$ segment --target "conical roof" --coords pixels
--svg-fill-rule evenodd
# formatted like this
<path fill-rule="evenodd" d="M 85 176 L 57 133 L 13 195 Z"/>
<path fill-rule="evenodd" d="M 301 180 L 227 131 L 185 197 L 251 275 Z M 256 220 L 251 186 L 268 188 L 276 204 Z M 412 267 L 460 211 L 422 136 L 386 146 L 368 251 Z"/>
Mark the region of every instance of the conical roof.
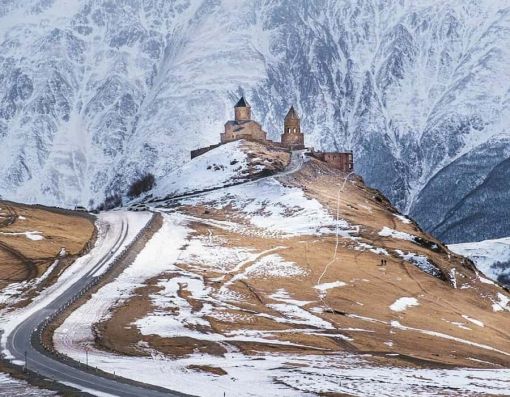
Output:
<path fill-rule="evenodd" d="M 250 107 L 249 103 L 245 100 L 244 96 L 239 99 L 240 100 L 236 103 L 235 107 Z"/>
<path fill-rule="evenodd" d="M 291 119 L 299 119 L 299 117 L 293 106 L 292 105 L 288 112 L 285 118 L 286 120 Z"/>

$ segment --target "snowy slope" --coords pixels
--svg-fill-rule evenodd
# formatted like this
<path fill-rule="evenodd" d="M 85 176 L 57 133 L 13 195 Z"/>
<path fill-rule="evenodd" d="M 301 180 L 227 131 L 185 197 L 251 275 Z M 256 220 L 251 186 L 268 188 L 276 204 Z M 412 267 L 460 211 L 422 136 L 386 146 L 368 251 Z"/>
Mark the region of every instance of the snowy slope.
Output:
<path fill-rule="evenodd" d="M 257 143 L 241 140 L 222 145 L 188 162 L 160 178 L 156 186 L 149 192 L 151 198 L 164 198 L 168 196 L 175 196 L 219 188 L 225 186 L 239 184 L 264 175 L 268 175 L 282 170 L 286 164 L 290 155 L 284 151 L 273 151 L 274 155 L 266 158 L 266 147 Z"/>
<path fill-rule="evenodd" d="M 16 200 L 69 206 L 101 202 L 106 194 L 125 190 L 129 183 L 145 171 L 163 177 L 189 159 L 189 150 L 217 142 L 224 121 L 231 117 L 232 105 L 242 92 L 250 99 L 255 116 L 267 129 L 271 138 L 278 137 L 286 108 L 294 103 L 301 113 L 307 144 L 324 149 L 354 149 L 357 170 L 369 184 L 378 187 L 399 207 L 442 238 L 454 242 L 509 236 L 510 226 L 498 221 L 507 214 L 509 169 L 510 69 L 507 60 L 510 54 L 510 7 L 506 0 L 380 0 L 329 0 L 318 3 L 307 0 L 191 0 L 130 0 L 30 0 L 25 2 L 3 1 L 0 10 L 0 195 Z M 493 202 L 480 213 L 480 204 L 489 199 Z"/>
<path fill-rule="evenodd" d="M 219 187 L 236 182 L 246 180 L 248 169 L 248 160 L 245 152 L 240 149 L 240 141 L 223 145 L 216 149 L 196 158 L 171 172 L 163 178 L 161 178 L 159 183 L 152 192 L 157 197 L 164 197 L 167 195 L 177 195 Z"/>
<path fill-rule="evenodd" d="M 454 252 L 467 257 L 474 261 L 476 265 L 484 274 L 493 279 L 505 284 L 510 284 L 510 238 L 501 238 L 503 239 L 487 240 L 478 242 L 454 244 L 448 246 Z"/>
<path fill-rule="evenodd" d="M 58 395 L 54 392 L 34 387 L 23 381 L 18 380 L 11 377 L 6 374 L 0 373 L 0 392 L 2 396 L 9 397 L 13 396 L 22 397 L 48 397 Z"/>
<path fill-rule="evenodd" d="M 153 208 L 162 218 L 162 224 L 133 262 L 115 280 L 99 289 L 58 327 L 53 338 L 56 351 L 82 361 L 85 349 L 89 365 L 116 375 L 198 396 L 313 396 L 327 393 L 366 396 L 414 396 L 506 394 L 510 381 L 507 368 L 494 359 L 500 353 L 508 363 L 507 338 L 498 335 L 508 322 L 509 300 L 506 293 L 489 280 L 481 279 L 462 259 L 439 247 L 404 217 L 374 198 L 360 180 L 353 181 L 313 159 L 295 173 L 271 177 L 178 200 L 171 205 Z M 465 358 L 465 364 L 446 369 L 416 368 L 383 360 L 424 356 L 432 347 L 448 360 Z M 189 162 L 195 166 L 230 160 L 227 146 Z M 446 281 L 426 267 L 447 265 L 451 279 Z M 189 191 L 197 187 L 196 181 L 185 178 L 186 166 L 178 188 Z M 491 369 L 462 368 L 481 364 Z M 371 360 L 373 351 L 378 351 L 376 364 Z M 344 343 L 358 354 L 347 353 Z M 315 344 L 324 336 L 328 344 Z M 391 264 L 377 266 L 382 258 Z M 454 301 L 455 307 L 442 304 Z M 427 247 L 417 241 L 428 241 Z"/>

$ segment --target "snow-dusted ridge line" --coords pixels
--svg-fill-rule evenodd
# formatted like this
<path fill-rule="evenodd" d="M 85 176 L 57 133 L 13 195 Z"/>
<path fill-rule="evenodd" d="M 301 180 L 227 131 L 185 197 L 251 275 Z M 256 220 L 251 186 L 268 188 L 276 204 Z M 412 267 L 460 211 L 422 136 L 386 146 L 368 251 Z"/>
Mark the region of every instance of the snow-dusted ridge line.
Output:
<path fill-rule="evenodd" d="M 504 265 L 510 263 L 510 237 L 498 239 L 456 244 L 452 244 L 448 246 L 450 250 L 458 254 L 469 258 L 475 263 L 477 268 L 491 279 L 495 281 L 499 279 L 510 281 L 510 268 L 506 268 Z"/>
<path fill-rule="evenodd" d="M 305 155 L 305 150 L 299 151 L 292 151 L 289 163 L 282 172 L 275 172 L 270 175 L 251 177 L 242 176 L 237 173 L 228 173 L 222 177 L 223 183 L 211 182 L 209 175 L 201 178 L 193 174 L 192 178 L 184 178 L 185 183 L 178 188 L 185 192 L 172 194 L 165 193 L 163 196 L 162 192 L 168 192 L 168 186 L 158 186 L 152 191 L 147 194 L 154 197 L 138 199 L 133 201 L 134 203 L 145 202 L 156 206 L 161 204 L 162 202 L 169 203 L 183 199 L 198 197 L 213 192 L 242 185 L 254 184 L 258 182 L 272 178 L 276 178 L 292 174 L 299 171 L 308 159 Z M 236 141 L 221 146 L 202 156 L 219 155 L 221 159 L 225 162 L 225 154 L 232 155 L 233 153 L 240 152 L 239 146 L 242 141 Z M 191 179 L 198 180 L 198 184 L 194 188 L 190 181 Z M 193 165 L 192 170 L 197 170 L 195 163 L 187 163 L 188 166 Z M 242 160 L 246 161 L 246 156 L 243 152 Z M 231 181 L 235 179 L 241 179 L 235 183 Z M 230 159 L 227 157 L 226 165 Z M 197 159 L 202 160 L 200 155 Z"/>

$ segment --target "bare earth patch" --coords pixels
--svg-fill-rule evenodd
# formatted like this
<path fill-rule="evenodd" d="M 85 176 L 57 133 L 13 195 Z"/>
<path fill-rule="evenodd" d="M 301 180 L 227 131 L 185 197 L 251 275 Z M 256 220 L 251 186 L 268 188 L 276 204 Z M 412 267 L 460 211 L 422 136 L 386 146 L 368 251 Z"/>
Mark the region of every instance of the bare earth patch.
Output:
<path fill-rule="evenodd" d="M 57 210 L 36 206 L 30 206 L 0 201 L 0 308 L 12 304 L 19 305 L 27 303 L 31 295 L 45 286 L 50 285 L 75 259 L 83 254 L 87 248 L 95 233 L 94 224 L 92 218 L 81 214 L 76 214 L 71 211 Z M 23 296 L 24 302 L 18 300 Z"/>

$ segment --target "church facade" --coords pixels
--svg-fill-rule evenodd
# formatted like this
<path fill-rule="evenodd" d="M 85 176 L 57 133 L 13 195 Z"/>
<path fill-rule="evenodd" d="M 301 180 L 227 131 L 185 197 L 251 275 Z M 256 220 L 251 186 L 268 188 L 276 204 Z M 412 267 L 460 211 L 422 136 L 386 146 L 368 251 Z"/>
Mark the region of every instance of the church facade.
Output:
<path fill-rule="evenodd" d="M 220 134 L 220 139 L 221 143 L 226 143 L 241 139 L 246 139 L 265 142 L 267 139 L 267 134 L 259 123 L 251 119 L 251 106 L 242 96 L 234 107 L 234 120 L 230 120 L 225 123 L 224 132 Z"/>
<path fill-rule="evenodd" d="M 267 139 L 267 132 L 263 130 L 261 124 L 251 118 L 251 107 L 244 97 L 241 97 L 234 107 L 234 120 L 230 120 L 225 123 L 224 132 L 220 134 L 220 140 L 222 144 L 241 139 L 253 140 L 287 148 L 291 150 L 297 150 L 304 149 L 304 135 L 301 131 L 300 124 L 300 118 L 292 105 L 284 120 L 284 128 L 281 137 L 281 142 L 275 142 Z"/>
<path fill-rule="evenodd" d="M 290 150 L 301 150 L 305 149 L 304 138 L 304 133 L 301 132 L 300 119 L 294 107 L 292 105 L 284 119 L 283 132 L 281 135 L 281 141 L 277 142 L 267 139 L 267 132 L 263 130 L 262 126 L 259 122 L 252 120 L 251 107 L 245 98 L 241 97 L 234 107 L 234 119 L 226 122 L 224 126 L 224 132 L 220 134 L 220 143 L 191 151 L 191 157 L 192 159 L 224 144 L 242 139 L 250 140 L 260 142 L 269 145 L 281 147 Z M 353 170 L 353 157 L 352 152 L 345 153 L 337 152 L 317 152 L 312 149 L 309 155 L 345 172 L 349 172 Z"/>

